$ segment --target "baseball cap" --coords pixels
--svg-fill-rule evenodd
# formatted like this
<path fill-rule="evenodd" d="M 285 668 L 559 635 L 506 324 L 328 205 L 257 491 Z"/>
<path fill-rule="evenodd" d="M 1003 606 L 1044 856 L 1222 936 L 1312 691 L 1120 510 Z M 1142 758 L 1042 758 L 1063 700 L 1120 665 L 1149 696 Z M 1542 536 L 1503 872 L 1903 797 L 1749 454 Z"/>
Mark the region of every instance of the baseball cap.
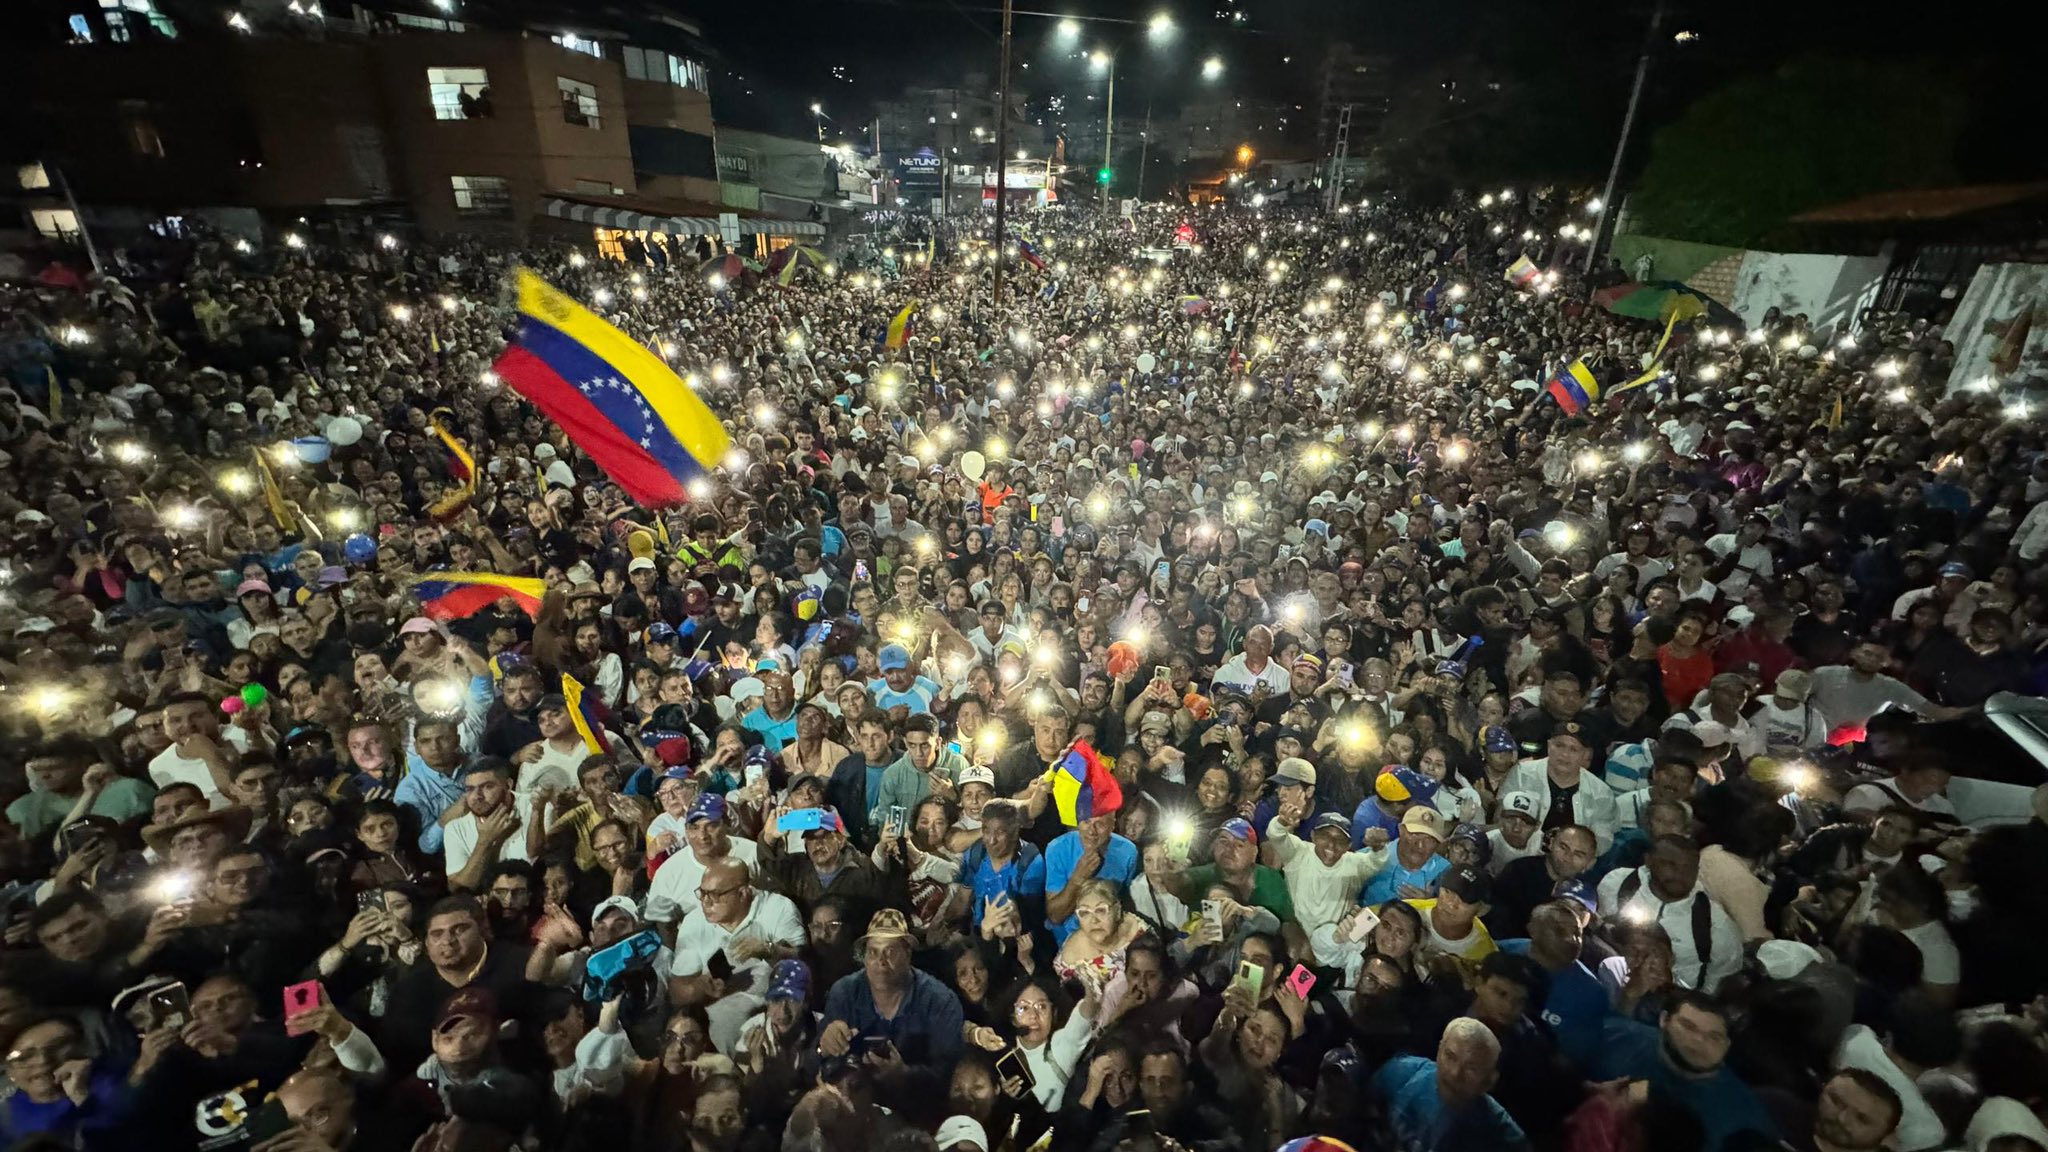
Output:
<path fill-rule="evenodd" d="M 1581 905 L 1589 912 L 1597 912 L 1597 896 L 1595 888 L 1581 876 L 1557 882 L 1553 888 L 1552 895 L 1554 899 L 1572 901 Z"/>
<path fill-rule="evenodd" d="M 1705 748 L 1714 748 L 1726 746 L 1733 742 L 1733 735 L 1727 726 L 1716 721 L 1705 720 L 1694 724 L 1691 730 Z"/>
<path fill-rule="evenodd" d="M 1534 822 L 1540 823 L 1542 816 L 1540 802 L 1534 794 L 1526 791 L 1517 791 L 1507 793 L 1501 797 L 1498 816 L 1516 815 Z"/>
<path fill-rule="evenodd" d="M 1403 816 L 1400 823 L 1401 834 L 1416 833 L 1428 836 L 1440 843 L 1445 839 L 1445 834 L 1442 816 L 1430 807 L 1419 805 L 1408 810 Z"/>
<path fill-rule="evenodd" d="M 878 666 L 884 671 L 907 668 L 909 661 L 909 652 L 900 644 L 890 644 L 884 646 L 878 654 Z"/>
<path fill-rule="evenodd" d="M 640 911 L 637 903 L 632 897 L 623 895 L 614 895 L 602 901 L 593 909 L 590 920 L 593 926 L 608 913 L 614 911 L 624 911 L 636 920 L 640 919 Z"/>
<path fill-rule="evenodd" d="M 807 965 L 799 959 L 787 958 L 776 963 L 766 995 L 766 1000 L 807 1000 L 811 983 L 811 974 Z"/>
<path fill-rule="evenodd" d="M 235 593 L 237 598 L 253 593 L 272 594 L 272 588 L 265 580 L 251 578 L 243 581 L 237 585 Z"/>
<path fill-rule="evenodd" d="M 1507 728 L 1501 725 L 1491 725 L 1486 728 L 1483 735 L 1484 751 L 1488 753 L 1507 752 L 1516 752 L 1518 748 L 1517 742 Z"/>
<path fill-rule="evenodd" d="M 1813 687 L 1812 674 L 1800 669 L 1787 668 L 1778 675 L 1774 688 L 1775 694 L 1786 698 L 1795 703 L 1802 703 L 1808 699 Z"/>
<path fill-rule="evenodd" d="M 1474 867 L 1466 866 L 1450 870 L 1442 878 L 1439 885 L 1441 890 L 1451 892 L 1468 903 L 1486 903 L 1490 901 L 1491 891 L 1490 878 L 1482 871 Z"/>
<path fill-rule="evenodd" d="M 814 832 L 844 832 L 844 822 L 835 809 L 827 806 L 822 812 L 820 818 L 820 826 L 816 829 L 805 830 L 806 837 Z"/>
<path fill-rule="evenodd" d="M 944 1120 L 938 1128 L 934 1137 L 936 1146 L 941 1152 L 960 1147 L 971 1147 L 981 1152 L 988 1152 L 990 1145 L 984 1126 L 972 1117 L 964 1115 L 953 1115 Z"/>
<path fill-rule="evenodd" d="M 1317 783 L 1317 773 L 1315 767 L 1306 760 L 1299 757 L 1289 757 L 1281 760 L 1274 775 L 1274 780 L 1314 787 Z"/>
<path fill-rule="evenodd" d="M 479 986 L 471 985 L 455 992 L 444 1003 L 436 1019 L 435 1030 L 439 1032 L 458 1019 L 471 1018 L 480 1020 L 488 1030 L 495 1030 L 498 1015 L 495 1000 L 489 991 Z"/>
<path fill-rule="evenodd" d="M 1437 791 L 1436 782 L 1405 765 L 1392 765 L 1375 779 L 1375 791 L 1383 799 L 1392 802 L 1413 800 L 1418 803 L 1426 804 L 1432 801 Z"/>
<path fill-rule="evenodd" d="M 1941 565 L 1937 572 L 1939 576 L 1945 578 L 1954 577 L 1969 580 L 1972 576 L 1972 571 L 1968 565 L 1959 561 L 1951 561 Z"/>
<path fill-rule="evenodd" d="M 723 796 L 715 793 L 703 793 L 694 801 L 685 818 L 686 825 L 702 821 L 722 823 L 726 816 L 727 805 Z"/>
<path fill-rule="evenodd" d="M 1226 835 L 1250 844 L 1256 845 L 1258 841 L 1257 836 L 1249 822 L 1242 818 L 1233 818 L 1222 823 L 1217 830 L 1217 835 L 1221 836 Z"/>
<path fill-rule="evenodd" d="M 422 616 L 416 616 L 407 620 L 399 629 L 400 635 L 412 634 L 431 633 L 438 631 L 436 623 L 428 617 Z"/>
<path fill-rule="evenodd" d="M 652 570 L 656 568 L 654 561 L 648 557 L 636 557 L 629 562 L 627 569 L 629 573 L 642 570 Z"/>
<path fill-rule="evenodd" d="M 990 767 L 979 765 L 972 765 L 960 771 L 958 783 L 961 787 L 977 783 L 993 788 L 995 784 L 995 775 Z"/>
<path fill-rule="evenodd" d="M 541 697 L 537 705 L 536 712 L 567 711 L 566 697 L 560 693 L 551 693 Z"/>
<path fill-rule="evenodd" d="M 1316 817 L 1311 827 L 1311 834 L 1327 828 L 1336 828 L 1342 830 L 1348 838 L 1351 830 L 1351 822 L 1348 817 L 1336 812 L 1325 812 Z"/>
<path fill-rule="evenodd" d="M 1810 945 L 1793 940 L 1769 940 L 1758 945 L 1755 956 L 1759 964 L 1767 975 L 1776 980 L 1789 980 L 1795 978 L 1812 965 L 1822 960 L 1820 953 Z"/>
<path fill-rule="evenodd" d="M 1151 711 L 1146 713 L 1140 722 L 1140 733 L 1152 732 L 1167 733 L 1171 731 L 1171 718 L 1167 713 L 1158 711 Z"/>
<path fill-rule="evenodd" d="M 1550 734 L 1549 739 L 1553 740 L 1562 737 L 1572 739 L 1588 749 L 1593 747 L 1593 739 L 1582 724 L 1576 721 L 1566 721 L 1555 726 Z"/>

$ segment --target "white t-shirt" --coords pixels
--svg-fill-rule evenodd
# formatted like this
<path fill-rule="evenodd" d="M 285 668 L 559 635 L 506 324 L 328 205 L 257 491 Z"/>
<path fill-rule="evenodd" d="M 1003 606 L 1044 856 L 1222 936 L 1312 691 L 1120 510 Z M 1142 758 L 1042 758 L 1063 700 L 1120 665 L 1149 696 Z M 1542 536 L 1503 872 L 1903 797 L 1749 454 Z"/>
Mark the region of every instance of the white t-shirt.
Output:
<path fill-rule="evenodd" d="M 174 784 L 183 783 L 194 785 L 203 793 L 211 808 L 217 809 L 228 805 L 231 801 L 219 791 L 206 761 L 182 756 L 174 744 L 160 753 L 150 761 L 148 768 L 151 779 L 159 790 Z"/>
<path fill-rule="evenodd" d="M 1922 981 L 1927 984 L 1953 986 L 1960 981 L 1960 962 L 1959 951 L 1944 924 L 1939 921 L 1930 922 L 1902 933 L 1918 947 L 1923 962 Z"/>
<path fill-rule="evenodd" d="M 701 975 L 713 955 L 725 951 L 735 939 L 751 939 L 800 948 L 807 939 L 801 915 L 794 902 L 779 894 L 755 888 L 747 915 L 730 927 L 710 923 L 700 907 L 686 915 L 678 927 L 672 971 L 677 976 Z M 772 974 L 772 961 L 761 959 L 741 960 L 727 954 L 734 970 L 734 991 L 746 991 L 764 997 Z"/>
<path fill-rule="evenodd" d="M 1831 664 L 1813 672 L 1813 690 L 1810 698 L 1833 723 L 1839 725 L 1863 725 L 1886 704 L 1923 714 L 1931 706 L 1923 696 L 1902 682 L 1882 674 L 1876 674 L 1866 681 L 1858 677 L 1851 667 Z"/>
<path fill-rule="evenodd" d="M 1773 558 L 1769 550 L 1760 542 L 1741 549 L 1734 569 L 1719 584 L 1721 591 L 1731 599 L 1741 599 L 1748 589 L 1754 575 L 1769 580 L 1774 574 Z M 1737 552 L 1738 536 L 1731 533 L 1709 537 L 1705 543 L 1706 548 L 1721 560 Z"/>
<path fill-rule="evenodd" d="M 1891 1059 L 1874 1031 L 1868 1025 L 1851 1025 L 1845 1032 L 1835 1054 L 1835 1069 L 1857 1068 L 1877 1075 L 1897 1093 L 1902 1105 L 1902 1114 L 1891 1144 L 1902 1152 L 1917 1152 L 1941 1146 L 1946 1138 L 1946 1127 L 1928 1105 L 1914 1080 L 1906 1075 Z"/>
<path fill-rule="evenodd" d="M 1772 696 L 1765 696 L 1753 709 L 1748 718 L 1750 725 L 1762 733 L 1766 754 L 1779 759 L 1795 757 L 1823 746 L 1831 729 L 1827 716 L 1810 700 L 1789 709 L 1779 707 Z"/>
<path fill-rule="evenodd" d="M 461 871 L 478 848 L 480 839 L 478 818 L 472 813 L 466 813 L 444 827 L 443 844 L 447 874 L 453 875 Z M 501 845 L 497 860 L 529 860 L 525 822 L 527 808 L 513 800 L 508 800 L 519 823 Z M 543 818 L 552 819 L 551 810 Z"/>
<path fill-rule="evenodd" d="M 544 787 L 551 787 L 563 791 L 575 788 L 578 783 L 577 769 L 591 754 L 580 738 L 572 742 L 568 751 L 557 750 L 549 740 L 540 741 L 543 751 L 540 758 L 531 763 L 521 765 L 515 788 L 516 793 L 523 798 Z"/>
<path fill-rule="evenodd" d="M 1498 826 L 1487 830 L 1487 835 L 1491 848 L 1486 870 L 1492 875 L 1498 876 L 1505 866 L 1515 860 L 1541 854 L 1543 850 L 1543 836 L 1540 829 L 1531 833 L 1525 845 L 1518 849 L 1509 843 Z"/>
<path fill-rule="evenodd" d="M 1876 812 L 1890 806 L 1905 806 L 1931 815 L 1947 817 L 1952 820 L 1956 817 L 1956 810 L 1946 796 L 1936 793 L 1916 802 L 1906 797 L 1896 776 L 1879 782 L 1862 784 L 1851 789 L 1844 797 L 1842 808 L 1845 813 Z"/>
<path fill-rule="evenodd" d="M 645 918 L 651 922 L 675 923 L 699 908 L 697 891 L 705 869 L 687 844 L 663 862 L 651 880 L 646 902 Z M 729 836 L 728 856 L 746 864 L 758 880 L 758 846 L 754 841 Z"/>

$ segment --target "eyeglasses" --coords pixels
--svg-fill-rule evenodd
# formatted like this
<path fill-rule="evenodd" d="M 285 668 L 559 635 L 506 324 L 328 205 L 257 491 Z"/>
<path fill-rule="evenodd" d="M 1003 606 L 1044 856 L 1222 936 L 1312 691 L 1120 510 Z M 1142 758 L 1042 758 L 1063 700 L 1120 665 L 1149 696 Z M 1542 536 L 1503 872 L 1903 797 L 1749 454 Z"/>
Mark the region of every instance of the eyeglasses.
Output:
<path fill-rule="evenodd" d="M 5 1056 L 8 1063 L 26 1062 L 34 1060 L 49 1064 L 58 1064 L 72 1058 L 76 1050 L 76 1044 L 72 1041 L 67 1040 L 36 1047 L 20 1047 L 9 1050 Z"/>
<path fill-rule="evenodd" d="M 710 889 L 699 887 L 697 891 L 700 901 L 724 898 L 746 890 L 748 885 L 743 884 L 721 889 Z"/>

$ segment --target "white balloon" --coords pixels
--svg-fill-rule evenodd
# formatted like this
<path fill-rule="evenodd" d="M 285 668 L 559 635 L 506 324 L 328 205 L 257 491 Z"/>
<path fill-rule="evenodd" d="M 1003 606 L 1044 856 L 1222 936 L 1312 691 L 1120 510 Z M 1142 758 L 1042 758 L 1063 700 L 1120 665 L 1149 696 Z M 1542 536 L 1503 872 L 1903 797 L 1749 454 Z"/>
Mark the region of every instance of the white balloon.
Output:
<path fill-rule="evenodd" d="M 347 447 L 355 444 L 362 439 L 364 432 L 362 424 L 354 418 L 346 416 L 338 416 L 331 420 L 326 427 L 325 433 L 328 440 L 338 447 Z"/>
<path fill-rule="evenodd" d="M 1156 357 L 1147 351 L 1138 356 L 1135 363 L 1139 371 L 1150 374 L 1157 366 Z"/>
<path fill-rule="evenodd" d="M 984 477 L 986 469 L 986 458 L 981 452 L 969 450 L 961 455 L 959 462 L 959 470 L 969 481 L 978 482 Z"/>

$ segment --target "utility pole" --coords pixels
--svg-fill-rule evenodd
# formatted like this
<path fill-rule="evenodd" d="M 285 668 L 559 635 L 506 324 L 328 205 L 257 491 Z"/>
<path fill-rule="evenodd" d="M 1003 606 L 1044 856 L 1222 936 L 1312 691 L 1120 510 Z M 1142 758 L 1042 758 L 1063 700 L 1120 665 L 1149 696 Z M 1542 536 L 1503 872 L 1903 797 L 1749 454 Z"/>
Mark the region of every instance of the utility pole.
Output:
<path fill-rule="evenodd" d="M 1649 21 L 1635 73 L 1625 114 L 1601 200 L 1601 205 L 1588 246 L 1583 271 L 1590 275 L 1601 249 L 1609 214 L 1613 211 L 1618 181 L 1626 148 L 1637 112 L 1640 98 L 1665 9 L 1665 0 L 1657 0 Z"/>
<path fill-rule="evenodd" d="M 1108 78 L 1108 88 L 1105 117 L 1103 170 L 1113 172 L 1112 161 L 1112 148 L 1116 53 L 1112 52 L 1107 66 Z M 1110 183 L 1105 181 L 1101 183 L 1101 206 L 1104 214 L 1108 214 L 1110 198 Z"/>
<path fill-rule="evenodd" d="M 992 300 L 999 317 L 1004 283 L 1004 271 L 1008 256 L 1005 223 L 1007 160 L 1007 128 L 1008 96 L 1010 91 L 1013 0 L 1003 0 L 999 84 L 998 89 L 994 232 L 996 257 L 994 266 Z"/>
<path fill-rule="evenodd" d="M 1144 124 L 1144 129 L 1141 133 L 1141 153 L 1136 196 L 1141 202 L 1143 198 L 1146 165 L 1149 149 L 1149 136 L 1152 111 L 1151 100 L 1148 98 Z"/>

